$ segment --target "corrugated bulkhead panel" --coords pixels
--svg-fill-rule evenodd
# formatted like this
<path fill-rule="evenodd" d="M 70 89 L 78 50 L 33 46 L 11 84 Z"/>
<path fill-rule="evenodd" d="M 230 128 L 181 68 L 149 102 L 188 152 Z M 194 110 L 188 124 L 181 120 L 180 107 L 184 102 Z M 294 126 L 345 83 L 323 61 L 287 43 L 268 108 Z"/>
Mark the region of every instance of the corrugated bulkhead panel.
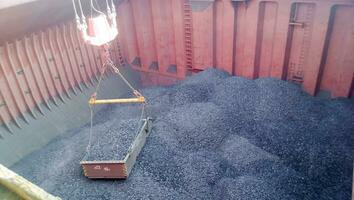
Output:
<path fill-rule="evenodd" d="M 354 16 L 354 2 L 349 0 L 327 0 L 323 1 L 311 0 L 306 1 L 284 0 L 263 1 L 259 0 L 238 1 L 226 0 L 130 0 L 122 2 L 118 7 L 121 33 L 124 54 L 128 62 L 143 72 L 181 79 L 189 72 L 199 71 L 209 67 L 214 67 L 225 70 L 235 75 L 254 79 L 260 77 L 273 77 L 294 82 L 301 85 L 309 93 L 314 95 L 321 91 L 329 92 L 332 97 L 349 97 L 353 95 L 353 85 L 354 63 L 353 57 L 354 53 L 354 24 L 352 20 Z M 165 80 L 161 79 L 153 81 L 163 84 Z M 176 68 L 176 73 L 170 73 L 172 67 Z"/>

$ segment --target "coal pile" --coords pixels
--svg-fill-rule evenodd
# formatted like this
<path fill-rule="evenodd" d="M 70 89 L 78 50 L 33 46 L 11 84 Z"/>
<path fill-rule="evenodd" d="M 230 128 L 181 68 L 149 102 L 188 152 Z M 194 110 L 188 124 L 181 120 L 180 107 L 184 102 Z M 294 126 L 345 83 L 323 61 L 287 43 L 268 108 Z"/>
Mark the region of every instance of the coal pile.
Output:
<path fill-rule="evenodd" d="M 171 109 L 171 105 L 169 89 L 171 89 L 167 87 L 150 87 L 152 88 L 148 88 L 144 89 L 144 94 L 143 94 L 147 100 L 147 103 L 146 110 L 150 117 L 155 118 L 156 118 L 165 114 Z"/>
<path fill-rule="evenodd" d="M 163 120 L 168 122 L 170 126 L 176 129 L 175 136 L 179 143 L 181 148 L 187 150 L 193 151 L 203 149 L 214 150 L 219 147 L 224 138 L 228 133 L 228 126 L 224 121 L 225 116 L 224 111 L 213 103 L 209 102 L 207 103 L 193 103 L 182 106 L 177 107 L 172 110 L 165 116 Z M 186 116 L 185 113 L 190 113 Z"/>
<path fill-rule="evenodd" d="M 191 84 L 177 85 L 176 87 L 172 88 L 171 87 L 172 91 L 169 96 L 170 98 L 170 102 L 173 102 L 173 105 L 176 106 L 200 102 L 208 102 L 213 92 L 213 84 L 209 84 L 205 83 L 207 84 Z"/>
<path fill-rule="evenodd" d="M 26 157 L 11 168 L 17 172 L 42 187 L 49 192 L 65 199 L 188 199 L 293 200 L 346 200 L 351 198 L 351 190 L 354 136 L 354 101 L 343 99 L 332 100 L 312 97 L 303 92 L 298 85 L 271 78 L 264 78 L 253 80 L 237 77 L 233 77 L 222 71 L 209 69 L 168 87 L 156 87 L 144 88 L 141 92 L 147 99 L 146 113 L 153 118 L 153 129 L 128 179 L 124 181 L 114 180 L 90 180 L 84 177 L 79 163 L 86 154 L 86 148 L 89 141 L 89 125 L 71 131 L 53 140 L 50 144 Z M 89 157 L 91 160 L 119 159 L 133 140 L 140 112 L 138 104 L 126 106 L 108 106 L 96 114 Z"/>
<path fill-rule="evenodd" d="M 87 161 L 93 161 L 100 160 L 98 161 L 107 160 L 123 160 L 127 154 L 130 146 L 134 140 L 138 133 L 139 129 L 139 119 L 130 119 L 126 120 L 110 120 L 104 123 L 94 126 L 92 130 L 91 141 L 87 155 Z"/>
<path fill-rule="evenodd" d="M 227 138 L 221 147 L 221 155 L 223 159 L 227 161 L 228 165 L 233 168 L 235 174 L 233 175 L 236 176 L 241 175 L 246 173 L 249 174 L 253 174 L 268 168 L 265 166 L 269 163 L 279 162 L 279 158 L 276 156 L 267 152 L 260 148 L 252 144 L 246 139 L 242 137 L 236 136 L 232 136 L 229 138 Z"/>
<path fill-rule="evenodd" d="M 292 196 L 282 189 L 280 188 L 274 188 L 273 185 L 266 180 L 251 176 L 240 176 L 236 178 L 224 178 L 219 181 L 216 187 L 215 199 L 226 200 L 240 199 L 245 200 L 252 200 L 257 199 L 272 200 L 295 199 L 297 199 L 293 196 Z"/>

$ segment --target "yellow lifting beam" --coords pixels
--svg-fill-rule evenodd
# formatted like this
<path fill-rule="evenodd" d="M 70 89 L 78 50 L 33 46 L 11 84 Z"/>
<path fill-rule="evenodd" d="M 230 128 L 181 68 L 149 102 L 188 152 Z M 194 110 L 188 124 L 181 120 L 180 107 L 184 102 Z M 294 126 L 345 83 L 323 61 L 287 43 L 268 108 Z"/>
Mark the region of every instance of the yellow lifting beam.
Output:
<path fill-rule="evenodd" d="M 113 99 L 108 99 L 98 100 L 94 98 L 90 98 L 89 102 L 87 102 L 91 105 L 106 104 L 112 104 L 129 103 L 145 103 L 145 98 L 142 96 L 140 96 L 136 98 L 131 98 Z"/>

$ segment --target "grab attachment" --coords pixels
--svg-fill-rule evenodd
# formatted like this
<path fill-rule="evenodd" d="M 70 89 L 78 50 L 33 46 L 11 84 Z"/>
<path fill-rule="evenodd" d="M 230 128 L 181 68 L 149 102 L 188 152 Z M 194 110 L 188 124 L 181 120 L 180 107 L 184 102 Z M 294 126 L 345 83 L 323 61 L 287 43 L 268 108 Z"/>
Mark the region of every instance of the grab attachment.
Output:
<path fill-rule="evenodd" d="M 80 163 L 86 177 L 93 179 L 127 179 L 134 165 L 139 154 L 144 146 L 145 142 L 151 131 L 152 127 L 152 119 L 146 116 L 145 115 L 146 98 L 130 84 L 128 80 L 123 75 L 118 68 L 110 58 L 109 45 L 107 44 L 103 46 L 104 48 L 104 54 L 105 62 L 102 68 L 100 77 L 94 93 L 91 96 L 88 102 L 90 110 L 90 120 L 89 139 L 85 155 Z M 94 105 L 105 104 L 121 104 L 123 103 L 137 103 L 141 104 L 141 113 L 138 122 L 136 132 L 133 132 L 135 138 L 126 153 L 124 159 L 120 160 L 85 160 L 89 158 L 92 139 L 93 120 L 94 114 L 93 109 Z M 133 97 L 131 98 L 103 99 L 97 99 L 97 95 L 100 88 L 101 82 L 107 68 L 110 67 L 117 76 L 121 78 L 126 85 L 131 90 Z"/>

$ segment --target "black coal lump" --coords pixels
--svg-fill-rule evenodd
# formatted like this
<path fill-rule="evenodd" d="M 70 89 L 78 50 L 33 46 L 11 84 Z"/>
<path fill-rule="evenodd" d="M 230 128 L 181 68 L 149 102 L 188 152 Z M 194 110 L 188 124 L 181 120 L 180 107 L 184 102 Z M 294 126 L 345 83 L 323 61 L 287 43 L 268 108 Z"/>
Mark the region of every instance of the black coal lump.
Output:
<path fill-rule="evenodd" d="M 206 102 L 208 103 L 193 103 L 178 107 L 172 110 L 165 116 L 165 120 L 169 121 L 172 127 L 174 127 L 177 131 L 175 132 L 176 138 L 180 144 L 180 148 L 192 151 L 196 150 L 205 149 L 214 149 L 218 147 L 221 143 L 226 134 L 228 134 L 228 127 L 225 123 L 224 117 L 225 117 L 223 110 L 213 103 Z"/>
<path fill-rule="evenodd" d="M 213 68 L 209 68 L 204 71 L 200 73 L 194 74 L 193 76 L 187 77 L 187 79 L 179 83 L 185 85 L 191 84 L 198 83 L 209 83 L 216 84 L 220 81 L 230 76 L 230 74 L 224 71 Z"/>
<path fill-rule="evenodd" d="M 173 106 L 179 106 L 192 103 L 203 102 L 208 102 L 213 93 L 214 87 L 212 84 L 208 83 L 192 83 L 194 84 L 182 85 L 184 84 L 178 85 L 174 86 L 176 87 L 171 88 L 171 92 L 169 96 L 170 97 L 170 101 Z"/>
<path fill-rule="evenodd" d="M 129 148 L 133 142 L 139 131 L 141 126 L 138 119 L 129 119 L 127 120 L 114 120 L 108 121 L 102 124 L 93 127 L 91 137 L 91 144 L 89 148 L 88 156 L 87 160 L 90 161 L 115 160 L 123 160 L 127 154 Z"/>
<path fill-rule="evenodd" d="M 169 87 L 149 87 L 141 90 L 141 94 L 146 98 L 146 106 L 145 108 L 147 116 L 154 118 L 158 118 L 156 117 L 161 116 L 170 110 L 172 106 L 171 105 L 169 93 Z"/>
<path fill-rule="evenodd" d="M 257 172 L 265 167 L 263 164 L 264 163 L 275 162 L 279 161 L 278 157 L 265 151 L 262 149 L 250 143 L 246 138 L 240 137 L 236 135 L 233 135 L 225 139 L 221 147 L 221 156 L 227 163 L 229 165 L 233 168 L 235 172 L 240 175 L 245 174 L 252 174 Z"/>
<path fill-rule="evenodd" d="M 263 179 L 255 176 L 240 176 L 236 178 L 222 178 L 214 187 L 214 199 L 227 200 L 239 199 L 246 200 L 255 200 L 253 199 L 262 200 L 282 200 L 287 199 L 291 200 L 296 198 L 289 194 L 284 190 L 280 188 L 274 188 L 274 185 Z"/>
<path fill-rule="evenodd" d="M 165 120 L 159 118 L 158 120 L 154 120 L 152 130 L 154 134 L 153 133 L 150 137 L 163 142 L 167 144 L 165 145 L 168 145 L 169 149 L 173 149 L 177 152 L 179 148 L 180 150 L 180 146 L 178 141 L 177 138 L 178 135 L 176 134 L 177 130 L 178 129 L 175 129 L 173 125 Z"/>
<path fill-rule="evenodd" d="M 258 88 L 254 82 L 248 79 L 240 77 L 229 77 L 219 82 L 215 87 L 215 91 L 212 97 L 211 101 L 219 106 L 226 112 L 225 116 L 227 115 L 229 116 L 225 117 L 226 121 L 225 121 L 233 132 L 238 133 L 243 129 L 249 126 L 253 127 L 254 123 L 255 110 L 255 106 L 257 99 Z"/>

